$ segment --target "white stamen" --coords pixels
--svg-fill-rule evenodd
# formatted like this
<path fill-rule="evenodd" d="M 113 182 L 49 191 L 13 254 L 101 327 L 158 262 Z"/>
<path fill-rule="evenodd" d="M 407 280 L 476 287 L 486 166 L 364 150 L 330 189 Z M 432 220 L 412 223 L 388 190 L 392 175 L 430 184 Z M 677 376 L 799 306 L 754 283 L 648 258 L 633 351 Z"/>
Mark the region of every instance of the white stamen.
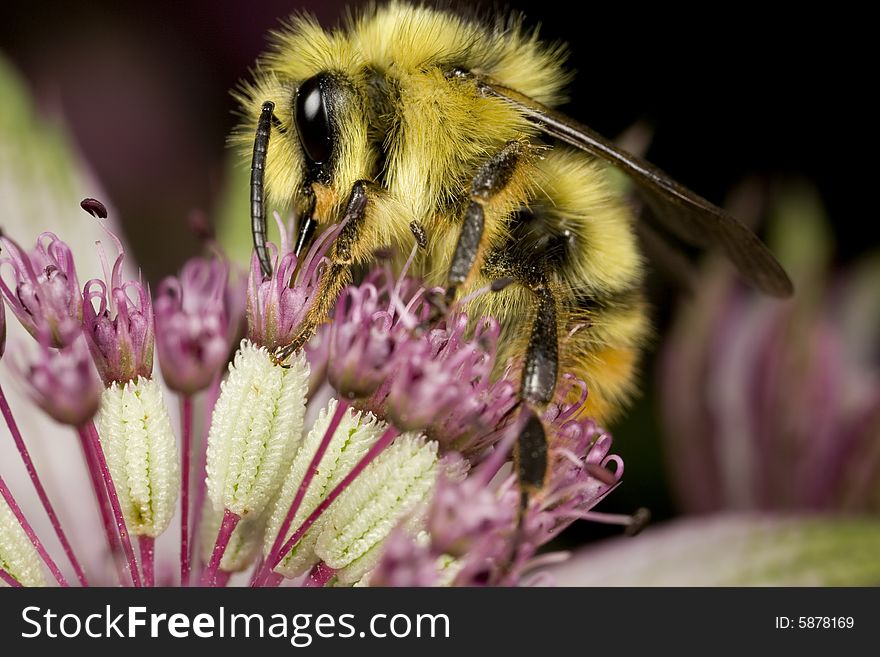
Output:
<path fill-rule="evenodd" d="M 207 485 L 209 497 L 216 511 L 228 510 L 242 517 L 262 514 L 280 488 L 302 438 L 305 401 L 309 376 L 309 366 L 302 351 L 293 357 L 287 368 L 274 363 L 268 351 L 243 340 L 221 388 L 221 393 L 214 411 L 208 441 L 207 464 Z"/>
<path fill-rule="evenodd" d="M 135 535 L 157 537 L 168 527 L 174 513 L 180 486 L 177 445 L 159 385 L 153 380 L 139 377 L 136 381 L 130 381 L 121 386 L 115 383 L 103 392 L 97 421 L 101 442 L 119 498 L 129 532 Z"/>
<path fill-rule="evenodd" d="M 315 552 L 329 567 L 339 570 L 337 577 L 341 584 L 357 581 L 374 566 L 381 553 L 377 547 L 403 518 L 409 515 L 417 522 L 419 507 L 424 504 L 435 483 L 438 460 L 436 442 L 427 442 L 423 436 L 407 434 L 400 437 L 373 462 L 337 500 L 317 541 Z"/>
<path fill-rule="evenodd" d="M 369 413 L 360 413 L 349 409 L 343 417 L 319 465 L 318 470 L 305 495 L 284 541 L 286 541 L 320 503 L 351 470 L 382 434 L 387 426 Z M 264 547 L 264 555 L 268 555 L 281 524 L 286 516 L 296 492 L 337 408 L 337 399 L 331 399 L 326 408 L 322 409 L 318 418 L 299 450 L 277 500 L 269 522 Z M 328 518 L 339 502 L 338 498 L 306 533 L 275 570 L 288 577 L 294 577 L 304 573 L 320 560 L 314 553 L 314 548 Z"/>
<path fill-rule="evenodd" d="M 45 586 L 46 582 L 43 573 L 41 560 L 33 545 L 18 522 L 15 516 L 2 497 L 0 497 L 0 568 L 16 579 L 22 586 L 29 587 Z M 0 578 L 0 588 L 8 586 Z"/>

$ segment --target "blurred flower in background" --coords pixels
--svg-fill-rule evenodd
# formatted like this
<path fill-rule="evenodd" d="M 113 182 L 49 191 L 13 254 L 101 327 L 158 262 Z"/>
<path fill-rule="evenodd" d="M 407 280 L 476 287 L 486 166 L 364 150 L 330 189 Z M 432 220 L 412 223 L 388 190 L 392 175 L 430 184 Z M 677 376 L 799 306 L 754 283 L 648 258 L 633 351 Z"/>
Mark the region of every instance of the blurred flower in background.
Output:
<path fill-rule="evenodd" d="M 633 540 L 613 540 L 583 550 L 576 558 L 552 570 L 557 583 L 575 585 L 843 585 L 880 583 L 880 522 L 876 517 L 880 496 L 880 251 L 839 272 L 832 267 L 833 233 L 814 189 L 803 183 L 783 185 L 770 199 L 770 243 L 795 282 L 796 296 L 783 302 L 762 297 L 739 282 L 725 262 L 706 262 L 693 295 L 682 301 L 662 348 L 658 385 L 668 470 L 681 511 L 692 516 L 653 527 Z M 739 204 L 755 206 L 756 188 L 744 187 Z"/>
<path fill-rule="evenodd" d="M 85 214 L 78 204 L 84 196 L 103 197 L 103 189 L 72 143 L 60 118 L 47 118 L 39 113 L 23 81 L 4 58 L 0 56 L 0 181 L 0 229 L 26 246 L 33 244 L 38 234 L 46 230 L 62 235 L 77 262 L 77 276 L 83 281 L 102 275 L 100 263 L 95 256 L 95 241 L 106 237 L 97 222 Z M 16 419 L 51 500 L 61 518 L 78 515 L 78 522 L 65 524 L 71 543 L 81 547 L 83 568 L 94 571 L 103 558 L 100 520 L 88 501 L 91 494 L 89 480 L 84 468 L 70 468 L 70 463 L 81 461 L 82 455 L 74 430 L 55 423 L 49 416 L 37 411 L 30 396 L 33 391 L 16 380 L 21 374 L 9 364 L 23 364 L 34 340 L 11 313 L 7 318 L 8 335 L 5 362 L 0 367 L 0 386 L 11 408 L 18 409 Z M 40 503 L 4 424 L 0 429 L 0 463 L 3 467 L 2 475 L 24 510 L 40 509 Z M 28 518 L 50 552 L 61 553 L 49 521 L 43 513 L 29 513 Z M 13 278 L 7 264 L 0 273 L 8 284 Z"/>
<path fill-rule="evenodd" d="M 711 263 L 694 298 L 684 303 L 664 346 L 659 385 L 671 476 L 683 511 L 700 513 L 727 509 L 876 511 L 880 505 L 880 251 L 840 273 L 831 268 L 833 236 L 815 193 L 803 186 L 784 190 L 777 200 L 771 230 L 774 251 L 779 254 L 796 284 L 796 297 L 782 303 L 761 297 L 741 285 L 722 263 Z"/>

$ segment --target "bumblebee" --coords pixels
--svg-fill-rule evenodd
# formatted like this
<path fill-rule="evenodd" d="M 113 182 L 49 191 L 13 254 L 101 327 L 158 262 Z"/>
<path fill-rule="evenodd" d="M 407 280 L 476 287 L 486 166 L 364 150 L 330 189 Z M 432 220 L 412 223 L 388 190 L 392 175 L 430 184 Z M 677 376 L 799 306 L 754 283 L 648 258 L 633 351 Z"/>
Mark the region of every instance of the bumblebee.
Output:
<path fill-rule="evenodd" d="M 555 110 L 572 76 L 564 67 L 565 48 L 544 43 L 515 16 L 484 24 L 444 10 L 393 2 L 348 16 L 342 28 L 326 32 L 309 16 L 294 16 L 258 63 L 254 79 L 238 93 L 245 119 L 235 138 L 251 155 L 251 219 L 255 250 L 264 274 L 272 273 L 266 246 L 265 205 L 294 208 L 302 218 L 295 247 L 300 253 L 323 225 L 346 222 L 329 253 L 319 291 L 295 341 L 278 356 L 282 358 L 302 346 L 326 318 L 355 266 L 368 264 L 379 247 L 391 246 L 403 254 L 421 246 L 413 267 L 428 284 L 445 287 L 448 301 L 465 299 L 474 291 L 498 281 L 510 283 L 493 294 L 476 295 L 464 305 L 470 316 L 493 316 L 503 324 L 501 363 L 511 356 L 521 367 L 520 397 L 527 415 L 517 447 L 518 476 L 525 492 L 542 487 L 547 463 L 546 436 L 537 413 L 553 400 L 561 370 L 584 380 L 589 392 L 583 412 L 603 423 L 609 421 L 633 393 L 638 356 L 650 328 L 642 288 L 645 269 L 635 234 L 635 219 L 606 179 L 608 163 L 628 173 L 644 203 L 644 217 L 662 233 L 697 247 L 720 247 L 748 281 L 771 295 L 786 296 L 793 290 L 786 274 L 760 239 L 730 215 L 678 184 L 660 170 Z"/>

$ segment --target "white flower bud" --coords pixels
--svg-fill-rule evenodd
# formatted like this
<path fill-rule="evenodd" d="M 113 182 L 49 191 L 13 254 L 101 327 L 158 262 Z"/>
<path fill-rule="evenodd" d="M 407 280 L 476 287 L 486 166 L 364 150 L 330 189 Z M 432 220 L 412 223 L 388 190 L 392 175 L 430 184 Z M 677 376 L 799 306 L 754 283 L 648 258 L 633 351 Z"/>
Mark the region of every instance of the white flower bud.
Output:
<path fill-rule="evenodd" d="M 248 568 L 254 561 L 260 550 L 265 532 L 267 514 L 262 514 L 258 516 L 247 516 L 239 522 L 230 538 L 228 545 L 220 563 L 220 570 L 228 572 L 239 572 Z M 200 529 L 200 543 L 202 563 L 209 564 L 214 546 L 223 518 L 223 511 L 218 511 L 210 504 L 205 504 Z"/>
<path fill-rule="evenodd" d="M 404 434 L 382 452 L 340 496 L 329 512 L 329 516 L 318 539 L 315 552 L 328 566 L 339 571 L 336 576 L 340 583 L 354 583 L 373 568 L 381 554 L 379 545 L 405 516 L 417 518 L 435 484 L 438 465 L 437 443 L 415 434 Z"/>
<path fill-rule="evenodd" d="M 0 496 L 0 567 L 24 586 L 28 587 L 45 586 L 45 580 L 39 555 L 4 499 Z M 0 580 L 0 587 L 6 587 L 6 583 Z"/>
<path fill-rule="evenodd" d="M 369 413 L 361 413 L 348 409 L 339 424 L 285 537 L 285 542 L 321 502 L 354 467 L 383 433 L 387 426 Z M 337 400 L 332 398 L 323 410 L 297 453 L 270 517 L 264 545 L 264 555 L 268 555 L 311 461 L 318 448 L 337 409 Z M 280 574 L 290 577 L 300 576 L 320 560 L 314 553 L 314 547 L 329 515 L 338 503 L 339 498 L 318 519 L 275 569 Z"/>
<path fill-rule="evenodd" d="M 157 537 L 167 528 L 174 514 L 180 487 L 179 457 L 176 440 L 158 382 L 140 377 L 123 385 L 114 383 L 103 392 L 97 422 L 101 443 L 119 499 L 129 532 L 134 535 Z"/>
<path fill-rule="evenodd" d="M 214 410 L 208 441 L 207 464 L 207 486 L 210 499 L 216 511 L 228 510 L 242 517 L 262 514 L 281 486 L 302 437 L 306 395 L 309 375 L 309 366 L 302 352 L 293 357 L 288 366 L 283 367 L 274 363 L 268 351 L 243 340 L 222 386 L 221 393 Z"/>

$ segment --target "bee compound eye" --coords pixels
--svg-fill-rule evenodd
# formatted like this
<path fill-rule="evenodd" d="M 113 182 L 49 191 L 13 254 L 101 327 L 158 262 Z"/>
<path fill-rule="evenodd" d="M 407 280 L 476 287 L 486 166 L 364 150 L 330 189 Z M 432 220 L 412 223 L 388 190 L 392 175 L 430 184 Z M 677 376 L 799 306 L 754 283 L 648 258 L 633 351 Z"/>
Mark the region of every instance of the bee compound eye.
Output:
<path fill-rule="evenodd" d="M 297 91 L 295 102 L 295 122 L 300 141 L 306 155 L 311 162 L 317 164 L 326 163 L 330 158 L 332 151 L 332 135 L 326 90 L 330 81 L 323 74 L 308 79 L 301 85 Z"/>

